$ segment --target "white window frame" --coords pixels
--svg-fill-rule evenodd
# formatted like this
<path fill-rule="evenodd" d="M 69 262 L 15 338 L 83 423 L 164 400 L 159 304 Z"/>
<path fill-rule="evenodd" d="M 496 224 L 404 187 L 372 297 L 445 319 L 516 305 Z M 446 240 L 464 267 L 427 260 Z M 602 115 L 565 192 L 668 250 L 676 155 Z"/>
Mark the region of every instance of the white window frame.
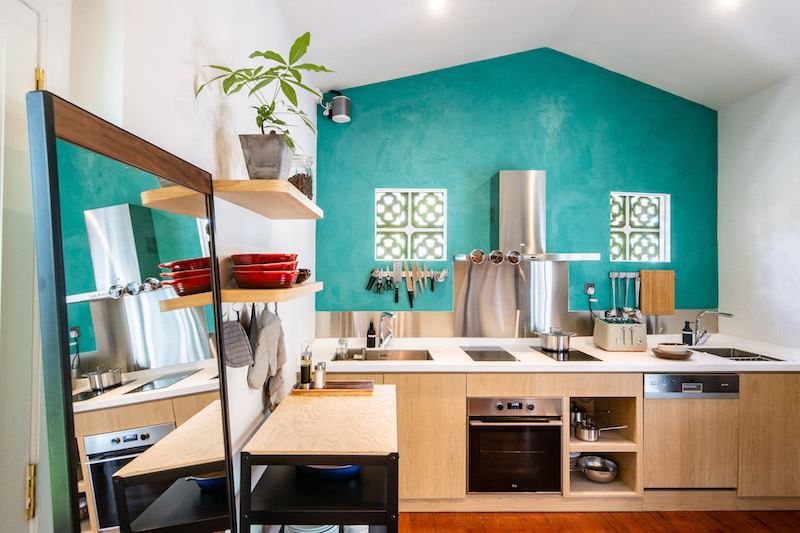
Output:
<path fill-rule="evenodd" d="M 410 256 L 412 250 L 411 236 L 414 232 L 443 233 L 443 250 L 442 259 L 413 259 L 410 257 L 405 257 L 401 259 L 391 259 L 399 261 L 445 261 L 447 257 L 447 189 L 441 188 L 376 188 L 373 198 L 373 225 L 374 229 L 373 242 L 373 253 L 375 261 L 386 261 L 390 259 L 377 258 L 378 231 L 389 231 L 399 233 L 405 233 L 408 245 L 406 250 Z M 411 199 L 411 193 L 441 193 L 443 196 L 443 208 L 444 212 L 443 223 L 443 227 L 433 229 L 413 227 L 413 217 Z M 387 193 L 409 193 L 409 211 L 408 222 L 405 228 L 378 228 L 377 202 L 379 194 L 384 194 Z"/>
<path fill-rule="evenodd" d="M 626 225 L 622 228 L 613 227 L 609 226 L 610 230 L 609 237 L 609 247 L 610 245 L 610 232 L 620 232 L 625 233 L 628 249 L 626 255 L 629 259 L 616 259 L 609 257 L 611 262 L 626 263 L 662 263 L 671 261 L 671 195 L 667 193 L 654 193 L 610 191 L 609 198 L 614 195 L 620 195 L 628 198 L 645 196 L 650 197 L 659 197 L 661 201 L 659 228 L 658 230 L 652 230 L 631 227 L 628 216 L 626 214 Z M 630 258 L 630 232 L 658 233 L 659 237 L 659 255 L 658 259 L 644 261 Z"/>

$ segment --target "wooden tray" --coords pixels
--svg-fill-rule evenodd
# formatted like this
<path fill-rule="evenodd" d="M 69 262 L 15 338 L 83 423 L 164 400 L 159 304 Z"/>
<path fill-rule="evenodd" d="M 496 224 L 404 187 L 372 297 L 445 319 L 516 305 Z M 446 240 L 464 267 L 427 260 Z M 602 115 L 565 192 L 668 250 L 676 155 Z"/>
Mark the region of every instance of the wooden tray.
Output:
<path fill-rule="evenodd" d="M 688 350 L 682 353 L 676 354 L 662 351 L 657 348 L 653 348 L 653 353 L 658 357 L 663 359 L 678 360 L 687 360 L 691 358 L 693 353 L 692 351 Z"/>
<path fill-rule="evenodd" d="M 310 384 L 311 388 L 306 389 L 301 387 L 301 383 L 296 383 L 292 389 L 291 394 L 322 396 L 323 395 L 344 396 L 372 395 L 374 388 L 374 381 L 370 380 L 362 381 L 327 381 L 324 389 L 315 389 L 313 383 Z"/>

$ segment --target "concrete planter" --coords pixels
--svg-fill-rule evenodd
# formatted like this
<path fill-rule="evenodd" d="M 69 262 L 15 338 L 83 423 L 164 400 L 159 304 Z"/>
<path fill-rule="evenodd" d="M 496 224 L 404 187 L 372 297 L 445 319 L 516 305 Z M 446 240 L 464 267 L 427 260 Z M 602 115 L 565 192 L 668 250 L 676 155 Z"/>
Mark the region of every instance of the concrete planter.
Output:
<path fill-rule="evenodd" d="M 240 140 L 248 173 L 250 179 L 274 179 L 287 180 L 292 160 L 292 151 L 285 142 L 283 134 L 250 134 L 248 135 L 239 135 Z"/>

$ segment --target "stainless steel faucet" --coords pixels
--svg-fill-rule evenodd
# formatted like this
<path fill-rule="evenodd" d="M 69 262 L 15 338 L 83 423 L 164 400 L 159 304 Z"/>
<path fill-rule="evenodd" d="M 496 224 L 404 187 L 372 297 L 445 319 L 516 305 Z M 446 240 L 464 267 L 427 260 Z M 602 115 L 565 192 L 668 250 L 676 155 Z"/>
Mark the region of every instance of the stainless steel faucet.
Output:
<path fill-rule="evenodd" d="M 734 315 L 730 313 L 721 312 L 717 311 L 707 310 L 699 313 L 696 318 L 695 323 L 695 340 L 694 345 L 699 346 L 703 344 L 707 341 L 711 334 L 706 329 L 701 329 L 700 324 L 700 320 L 703 316 L 707 314 L 711 314 L 728 317 L 733 317 Z"/>
<path fill-rule="evenodd" d="M 379 348 L 385 348 L 393 337 L 393 330 L 395 315 L 389 312 L 382 312 L 379 321 Z M 385 326 L 385 322 L 390 323 Z"/>

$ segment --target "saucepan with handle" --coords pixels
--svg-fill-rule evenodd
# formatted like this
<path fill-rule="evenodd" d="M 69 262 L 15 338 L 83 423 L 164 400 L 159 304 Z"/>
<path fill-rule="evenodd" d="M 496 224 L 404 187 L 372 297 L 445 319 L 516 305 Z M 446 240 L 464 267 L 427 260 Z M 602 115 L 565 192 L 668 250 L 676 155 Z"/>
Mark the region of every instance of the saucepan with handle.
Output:
<path fill-rule="evenodd" d="M 627 425 L 607 427 L 600 427 L 590 422 L 583 421 L 575 425 L 575 437 L 581 440 L 591 442 L 597 441 L 599 439 L 601 431 L 605 431 L 623 429 L 627 429 Z"/>

